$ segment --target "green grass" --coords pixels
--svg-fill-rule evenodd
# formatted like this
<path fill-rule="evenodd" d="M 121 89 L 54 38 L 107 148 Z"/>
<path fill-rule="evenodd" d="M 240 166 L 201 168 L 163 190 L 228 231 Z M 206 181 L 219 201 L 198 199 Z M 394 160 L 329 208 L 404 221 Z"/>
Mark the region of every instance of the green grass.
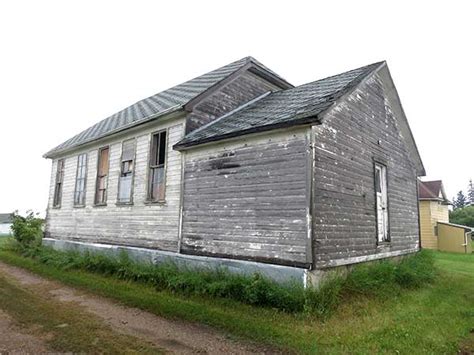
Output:
<path fill-rule="evenodd" d="M 404 266 L 404 272 L 397 274 L 403 276 L 406 287 L 400 288 L 394 279 L 378 293 L 383 278 L 391 273 L 386 265 L 376 272 L 367 267 L 360 268 L 358 272 L 349 277 L 348 282 L 353 288 L 349 294 L 341 293 L 338 306 L 330 317 L 321 318 L 303 313 L 292 314 L 269 308 L 246 305 L 231 299 L 222 298 L 212 299 L 201 295 L 173 293 L 166 289 L 157 291 L 154 286 L 119 279 L 81 270 L 66 270 L 21 256 L 11 251 L 0 251 L 0 260 L 24 268 L 41 275 L 100 295 L 109 297 L 127 305 L 137 307 L 168 318 L 176 318 L 208 324 L 238 338 L 247 339 L 300 353 L 368 353 L 379 352 L 416 354 L 420 353 L 454 353 L 462 346 L 466 351 L 474 349 L 474 341 L 471 332 L 474 327 L 474 259 L 472 255 L 459 255 L 431 252 L 439 271 L 434 282 L 416 288 L 416 280 L 411 273 L 409 264 Z M 361 286 L 360 282 L 369 284 Z"/>
<path fill-rule="evenodd" d="M 30 333 L 43 339 L 50 349 L 62 352 L 85 353 L 146 353 L 153 354 L 160 353 L 160 350 L 134 337 L 117 333 L 90 314 L 84 312 L 80 312 L 66 304 L 51 300 L 47 291 L 39 290 L 30 290 L 18 285 L 13 281 L 0 275 L 0 308 L 9 314 L 17 324 Z"/>
<path fill-rule="evenodd" d="M 356 266 L 347 278 L 332 277 L 323 282 L 318 289 L 304 289 L 301 283 L 279 284 L 258 274 L 250 275 L 235 275 L 223 269 L 213 270 L 189 269 L 170 264 L 155 265 L 150 263 L 140 263 L 132 261 L 125 252 L 116 257 L 95 253 L 86 253 L 58 251 L 47 247 L 22 247 L 17 243 L 13 243 L 9 248 L 42 263 L 63 270 L 79 270 L 113 277 L 118 279 L 152 286 L 160 291 L 167 291 L 185 296 L 198 296 L 212 298 L 228 299 L 251 305 L 276 309 L 291 313 L 304 313 L 327 317 L 338 305 L 342 299 L 357 295 L 375 296 L 380 295 L 392 296 L 401 293 L 403 289 L 420 287 L 424 284 L 433 280 L 435 275 L 431 254 L 422 252 L 402 259 L 400 262 L 382 261 Z"/>

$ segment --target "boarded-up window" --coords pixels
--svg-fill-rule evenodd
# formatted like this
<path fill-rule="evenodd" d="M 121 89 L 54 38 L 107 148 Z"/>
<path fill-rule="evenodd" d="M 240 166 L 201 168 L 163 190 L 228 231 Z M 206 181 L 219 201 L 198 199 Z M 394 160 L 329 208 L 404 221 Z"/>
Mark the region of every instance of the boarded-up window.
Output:
<path fill-rule="evenodd" d="M 55 186 L 53 203 L 53 207 L 61 207 L 62 189 L 64 173 L 64 159 L 60 159 L 57 163 L 57 169 L 56 171 Z"/>
<path fill-rule="evenodd" d="M 164 131 L 153 134 L 150 149 L 149 171 L 148 192 L 148 199 L 151 201 L 164 201 L 165 197 L 165 171 L 166 149 L 166 131 Z"/>
<path fill-rule="evenodd" d="M 119 182 L 118 195 L 118 203 L 132 203 L 132 190 L 134 170 L 135 146 L 135 139 L 131 139 L 126 141 L 122 145 L 122 151 Z"/>
<path fill-rule="evenodd" d="M 98 162 L 97 175 L 96 186 L 95 205 L 102 205 L 106 204 L 107 198 L 107 189 L 109 162 L 109 150 L 108 146 L 103 148 L 99 149 Z"/>
<path fill-rule="evenodd" d="M 87 153 L 83 153 L 78 156 L 78 160 L 77 167 L 75 187 L 74 200 L 74 205 L 79 206 L 83 206 L 85 203 L 86 181 L 87 167 Z"/>

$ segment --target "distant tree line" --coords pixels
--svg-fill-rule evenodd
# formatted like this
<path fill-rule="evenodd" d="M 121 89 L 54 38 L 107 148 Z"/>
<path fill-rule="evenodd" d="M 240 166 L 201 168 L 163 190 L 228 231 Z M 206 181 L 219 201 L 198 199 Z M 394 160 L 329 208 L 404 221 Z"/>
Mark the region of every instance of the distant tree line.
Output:
<path fill-rule="evenodd" d="M 452 223 L 474 227 L 474 186 L 471 178 L 469 181 L 467 192 L 465 194 L 461 189 L 457 194 L 452 201 L 453 207 L 453 211 L 450 212 L 450 222 Z"/>
<path fill-rule="evenodd" d="M 463 208 L 470 205 L 474 205 L 474 187 L 472 179 L 470 179 L 469 182 L 467 191 L 466 195 L 461 189 L 457 194 L 457 196 L 453 197 L 452 203 L 454 208 L 454 209 Z"/>

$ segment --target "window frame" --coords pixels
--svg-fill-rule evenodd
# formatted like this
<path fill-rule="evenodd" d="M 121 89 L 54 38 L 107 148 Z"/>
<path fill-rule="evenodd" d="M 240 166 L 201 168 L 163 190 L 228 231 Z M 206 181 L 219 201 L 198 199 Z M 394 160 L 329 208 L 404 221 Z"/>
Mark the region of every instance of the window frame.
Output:
<path fill-rule="evenodd" d="M 65 166 L 65 160 L 63 157 L 62 159 L 58 159 L 56 163 L 56 169 L 54 189 L 53 198 L 53 208 L 57 208 L 57 209 L 61 208 L 63 189 L 64 176 Z M 61 173 L 60 177 L 60 181 L 58 178 L 58 174 Z M 59 169 L 60 164 L 61 162 L 61 169 Z M 59 189 L 58 187 L 59 184 Z"/>
<path fill-rule="evenodd" d="M 390 215 L 390 209 L 389 186 L 389 171 L 387 162 L 385 159 L 377 158 L 373 158 L 373 174 L 372 174 L 374 181 L 374 198 L 375 222 L 376 231 L 375 235 L 376 241 L 376 245 L 379 246 L 389 245 L 392 240 L 391 236 Z M 377 166 L 382 166 L 385 170 L 386 199 L 387 221 L 387 234 L 386 239 L 380 241 L 379 238 L 378 215 L 377 202 L 377 185 L 376 176 Z"/>
<path fill-rule="evenodd" d="M 82 153 L 77 156 L 76 173 L 75 183 L 74 185 L 73 206 L 76 208 L 80 208 L 85 207 L 86 201 L 87 184 L 88 162 L 88 153 L 86 152 Z M 77 183 L 79 171 L 79 163 L 81 155 L 85 157 L 84 170 L 84 178 L 83 176 L 84 184 L 83 195 L 83 199 L 82 203 L 76 201 L 77 187 Z"/>
<path fill-rule="evenodd" d="M 117 189 L 117 194 L 116 205 L 121 206 L 134 205 L 134 184 L 136 168 L 137 141 L 136 137 L 132 138 L 126 139 L 121 142 L 121 154 L 119 164 L 119 173 Z M 124 160 L 123 159 L 123 151 L 124 143 L 129 141 L 133 141 L 134 148 L 133 159 L 133 167 L 131 181 L 130 195 L 130 199 L 127 203 L 119 200 L 120 192 L 121 180 L 123 171 L 122 170 Z"/>
<path fill-rule="evenodd" d="M 146 177 L 147 181 L 146 198 L 145 204 L 166 204 L 166 180 L 168 160 L 167 158 L 168 156 L 169 131 L 169 128 L 164 128 L 150 133 L 149 140 L 149 144 L 147 166 L 147 172 Z M 166 139 L 164 160 L 163 169 L 163 179 L 164 189 L 163 198 L 155 200 L 151 198 L 151 189 L 150 176 L 152 169 L 157 167 L 152 167 L 151 163 L 153 147 L 153 138 L 157 135 L 164 132 L 166 133 Z"/>
<path fill-rule="evenodd" d="M 98 149 L 97 161 L 96 178 L 95 192 L 94 199 L 94 207 L 107 206 L 107 197 L 109 186 L 108 182 L 110 173 L 110 145 L 105 145 L 107 146 L 103 146 Z M 105 191 L 105 202 L 98 202 L 99 182 L 99 180 L 101 176 L 99 176 L 99 169 L 101 161 L 100 162 L 101 157 L 101 153 L 105 150 L 108 150 L 107 161 L 107 174 L 102 176 L 106 176 L 105 183 L 106 186 Z"/>

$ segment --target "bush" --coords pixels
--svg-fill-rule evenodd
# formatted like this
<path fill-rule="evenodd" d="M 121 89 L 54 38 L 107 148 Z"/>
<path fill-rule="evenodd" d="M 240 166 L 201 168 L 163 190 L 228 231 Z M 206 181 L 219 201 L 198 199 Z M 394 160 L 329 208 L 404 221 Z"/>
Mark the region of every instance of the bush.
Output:
<path fill-rule="evenodd" d="M 468 207 L 458 208 L 452 211 L 450 211 L 449 215 L 449 219 L 451 223 L 469 226 L 474 228 L 474 206 L 466 206 Z"/>
<path fill-rule="evenodd" d="M 28 211 L 26 216 L 22 216 L 18 214 L 18 211 L 15 211 L 13 215 L 13 220 L 11 228 L 13 232 L 13 236 L 20 246 L 25 248 L 40 244 L 43 232 L 42 229 L 43 224 L 43 220 L 37 216 L 40 214 Z"/>
<path fill-rule="evenodd" d="M 384 294 L 388 296 L 396 294 L 405 288 L 416 288 L 434 279 L 434 269 L 432 255 L 424 251 L 404 258 L 398 263 L 386 260 L 357 266 L 344 278 L 336 276 L 326 279 L 318 289 L 310 288 L 304 289 L 302 285 L 293 283 L 279 284 L 258 274 L 250 275 L 233 274 L 224 269 L 192 269 L 180 267 L 172 263 L 156 265 L 149 263 L 141 263 L 131 260 L 125 252 L 116 257 L 96 253 L 68 251 L 57 251 L 47 247 L 30 247 L 23 250 L 23 254 L 33 258 L 46 265 L 65 270 L 82 270 L 115 277 L 119 279 L 150 285 L 159 290 L 165 290 L 182 295 L 230 299 L 255 306 L 268 307 L 291 313 L 305 313 L 325 317 L 329 315 L 344 298 L 361 295 L 367 296 Z"/>

